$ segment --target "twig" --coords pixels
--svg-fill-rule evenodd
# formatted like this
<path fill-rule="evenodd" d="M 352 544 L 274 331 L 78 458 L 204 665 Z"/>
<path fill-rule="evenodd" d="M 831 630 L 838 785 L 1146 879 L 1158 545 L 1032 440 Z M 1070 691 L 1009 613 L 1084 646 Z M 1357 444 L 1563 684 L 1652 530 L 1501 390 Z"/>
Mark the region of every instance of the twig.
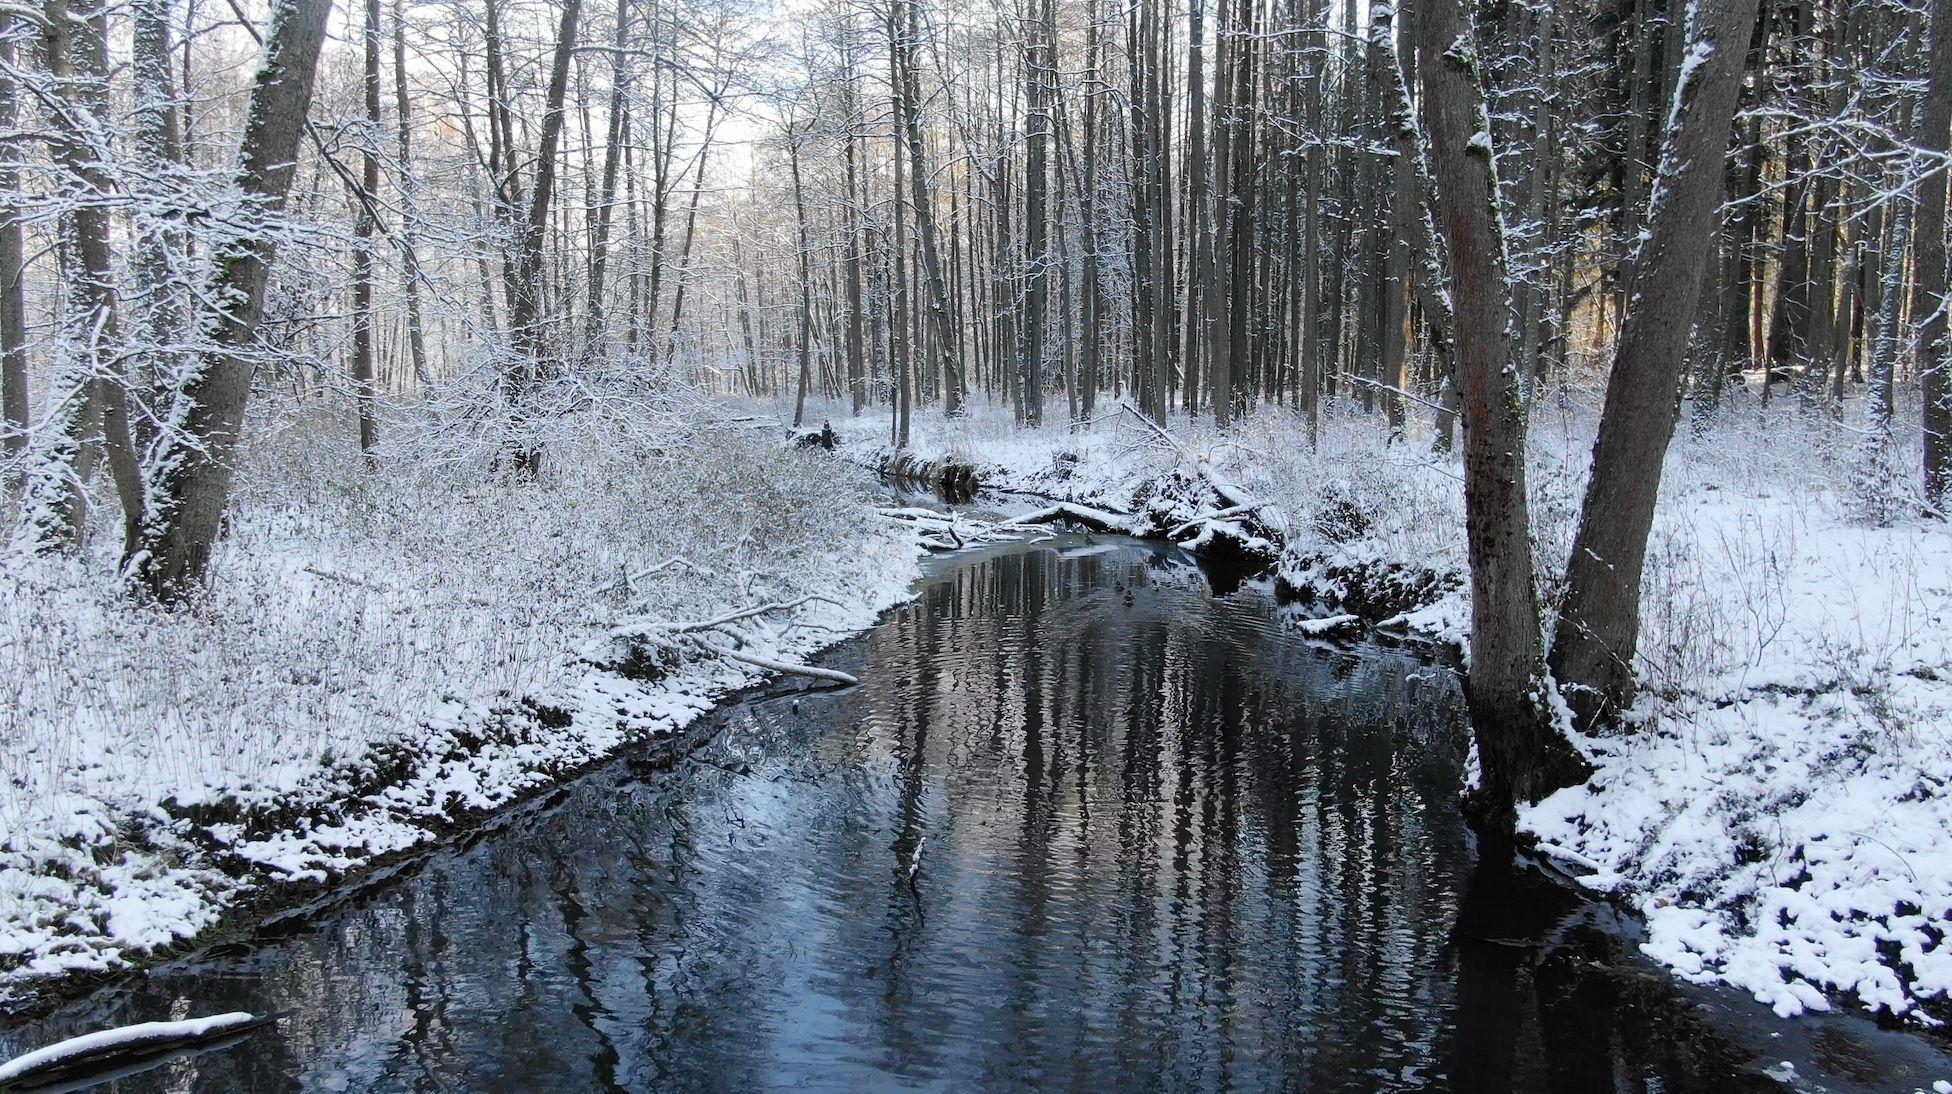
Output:
<path fill-rule="evenodd" d="M 1201 523 L 1209 523 L 1237 516 L 1247 515 L 1263 507 L 1264 503 L 1256 503 L 1248 505 L 1237 505 L 1207 513 L 1190 519 L 1167 531 L 1167 538 L 1173 538 Z"/>
<path fill-rule="evenodd" d="M 715 576 L 714 572 L 707 568 L 701 567 L 679 556 L 673 556 L 664 562 L 633 573 L 628 573 L 620 579 L 596 590 L 599 595 L 612 592 L 621 588 L 632 589 L 637 581 L 677 566 L 709 578 Z"/>
<path fill-rule="evenodd" d="M 696 634 L 688 635 L 693 642 L 719 656 L 776 672 L 806 676 L 851 686 L 859 683 L 858 678 L 843 672 L 810 665 L 790 663 L 718 645 Z"/>

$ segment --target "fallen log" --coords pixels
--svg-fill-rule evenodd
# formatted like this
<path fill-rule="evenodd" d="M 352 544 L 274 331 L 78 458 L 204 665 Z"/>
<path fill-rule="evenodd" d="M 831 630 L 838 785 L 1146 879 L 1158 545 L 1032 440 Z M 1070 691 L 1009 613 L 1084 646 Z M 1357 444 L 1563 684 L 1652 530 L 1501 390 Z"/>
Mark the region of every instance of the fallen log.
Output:
<path fill-rule="evenodd" d="M 1297 620 L 1293 625 L 1295 629 L 1306 635 L 1319 636 L 1342 631 L 1360 628 L 1362 621 L 1359 616 L 1345 613 L 1319 618 Z"/>
<path fill-rule="evenodd" d="M 124 1066 L 136 1060 L 233 1038 L 274 1020 L 244 1012 L 231 1012 L 192 1020 L 143 1023 L 81 1035 L 23 1054 L 0 1066 L 0 1089 L 23 1089 L 79 1079 Z"/>
<path fill-rule="evenodd" d="M 685 644 L 713 657 L 735 661 L 776 672 L 798 675 L 849 685 L 859 683 L 855 677 L 842 672 L 782 660 L 709 641 L 707 635 L 723 635 L 743 645 L 750 640 L 732 625 L 776 613 L 786 613 L 812 602 L 838 605 L 837 601 L 815 594 L 809 594 L 790 600 L 763 603 L 731 611 L 708 619 L 684 622 L 640 621 L 613 627 L 604 640 L 628 649 L 628 661 L 640 672 L 651 670 L 661 674 L 675 664 Z M 645 657 L 646 649 L 657 651 L 656 656 Z M 634 678 L 645 678 L 627 671 Z"/>
<path fill-rule="evenodd" d="M 1133 515 L 1090 507 L 1071 502 L 1060 502 L 1002 522 L 997 526 L 1007 528 L 1066 522 L 1077 524 L 1095 532 L 1126 535 L 1136 534 Z"/>
<path fill-rule="evenodd" d="M 948 502 L 970 501 L 981 488 L 980 477 L 974 463 L 946 456 L 931 460 L 921 458 L 902 450 L 891 455 L 881 464 L 880 473 L 892 479 L 924 485 Z"/>
<path fill-rule="evenodd" d="M 776 672 L 803 676 L 848 686 L 858 685 L 858 678 L 844 672 L 806 664 L 787 662 L 719 645 L 696 635 L 690 635 L 693 642 L 720 657 Z"/>
<path fill-rule="evenodd" d="M 1259 511 L 1272 526 L 1278 522 L 1266 514 L 1267 504 L 1253 496 L 1214 469 L 1206 460 L 1195 453 L 1163 427 L 1128 403 L 1121 403 L 1122 408 L 1175 451 L 1182 459 L 1186 460 L 1227 506 L 1245 513 Z"/>

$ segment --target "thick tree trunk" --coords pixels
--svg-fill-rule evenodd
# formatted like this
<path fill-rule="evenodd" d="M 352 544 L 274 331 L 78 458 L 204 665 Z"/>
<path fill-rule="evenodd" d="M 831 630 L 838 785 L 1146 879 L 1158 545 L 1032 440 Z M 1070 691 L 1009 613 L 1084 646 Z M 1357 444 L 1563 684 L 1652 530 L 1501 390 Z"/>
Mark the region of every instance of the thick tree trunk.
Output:
<path fill-rule="evenodd" d="M 1924 316 L 1919 335 L 1923 411 L 1924 457 L 1923 480 L 1927 503 L 1944 517 L 1952 483 L 1952 344 L 1948 344 L 1946 227 L 1947 215 L 1947 173 L 1941 164 L 1930 167 L 1922 178 L 1917 225 L 1916 262 L 1917 296 L 1913 314 Z M 1929 75 L 1915 143 L 1924 151 L 1943 158 L 1952 135 L 1952 35 L 1952 0 L 1932 0 Z"/>
<path fill-rule="evenodd" d="M 565 0 L 558 30 L 527 215 L 519 234 L 510 315 L 510 329 L 515 351 L 505 370 L 504 393 L 518 424 L 527 416 L 548 350 L 544 329 L 543 300 L 545 291 L 544 246 L 552 205 L 569 70 L 576 43 L 581 0 Z M 531 437 L 516 436 L 509 458 L 517 474 L 532 475 L 540 468 L 541 448 Z"/>
<path fill-rule="evenodd" d="M 1568 569 L 1568 590 L 1553 643 L 1552 668 L 1576 714 L 1587 724 L 1624 709 L 1632 702 L 1642 574 L 1665 455 L 1678 413 L 1677 397 L 1697 298 L 1710 255 L 1724 153 L 1743 75 L 1746 47 L 1756 20 L 1757 0 L 1699 0 L 1688 31 L 1688 50 L 1646 220 L 1648 233 L 1635 262 L 1628 309 L 1609 382 L 1588 485 Z"/>
<path fill-rule="evenodd" d="M 1464 429 L 1465 495 L 1473 609 L 1467 696 L 1479 753 L 1481 781 L 1473 806 L 1491 825 L 1510 827 L 1517 803 L 1533 801 L 1584 776 L 1584 766 L 1553 722 L 1530 540 L 1525 465 L 1525 423 L 1510 337 L 1511 293 L 1489 140 L 1490 124 L 1465 0 L 1431 0 L 1420 14 L 1416 38 L 1425 88 L 1418 104 L 1427 133 L 1438 229 L 1448 243 L 1458 348 L 1454 371 Z"/>
<path fill-rule="evenodd" d="M 82 488 L 94 456 L 85 447 L 98 442 L 105 451 L 123 510 L 125 536 L 134 529 L 141 506 L 140 481 L 130 434 L 121 365 L 116 362 L 117 304 L 110 246 L 110 172 L 99 156 L 109 145 L 107 8 L 76 11 L 63 0 L 47 0 L 42 38 L 43 58 L 57 85 L 64 112 L 51 149 L 67 204 L 58 218 L 57 239 L 67 292 L 62 325 L 62 345 L 49 389 L 50 419 L 24 477 L 21 513 L 26 540 L 39 549 L 78 545 L 83 534 L 85 495 Z"/>
<path fill-rule="evenodd" d="M 255 345 L 277 234 L 266 231 L 238 234 L 218 244 L 212 256 L 211 282 L 202 299 L 228 303 L 228 307 L 213 306 L 199 319 L 209 348 L 189 369 L 168 413 L 173 431 L 160 437 L 152 460 L 145 469 L 147 507 L 125 563 L 153 594 L 164 601 L 181 600 L 204 577 L 229 494 L 232 463 L 251 387 Z M 282 0 L 273 8 L 271 29 L 251 95 L 241 147 L 237 186 L 269 218 L 281 213 L 293 176 L 331 0 Z"/>

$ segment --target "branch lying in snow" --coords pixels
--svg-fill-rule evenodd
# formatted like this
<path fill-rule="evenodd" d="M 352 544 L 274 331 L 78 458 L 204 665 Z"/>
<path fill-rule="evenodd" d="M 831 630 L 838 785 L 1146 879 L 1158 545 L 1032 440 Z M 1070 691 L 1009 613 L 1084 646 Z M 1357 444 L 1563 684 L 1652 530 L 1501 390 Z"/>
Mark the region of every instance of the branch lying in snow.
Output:
<path fill-rule="evenodd" d="M 1022 540 L 1022 533 L 1054 523 L 1068 522 L 1081 525 L 1093 531 L 1110 534 L 1132 534 L 1134 517 L 1130 514 L 1085 506 L 1070 502 L 1059 502 L 1023 515 L 995 522 L 963 520 L 955 514 L 923 509 L 879 509 L 878 515 L 924 532 L 924 545 L 933 550 L 953 550 L 980 543 Z"/>
<path fill-rule="evenodd" d="M 813 601 L 841 607 L 838 601 L 813 593 L 786 601 L 776 601 L 750 606 L 705 620 L 675 623 L 651 621 L 629 624 L 613 628 L 607 637 L 612 641 L 639 639 L 674 650 L 683 640 L 714 656 L 777 672 L 799 675 L 850 685 L 859 683 L 855 677 L 839 671 L 782 661 L 762 655 L 721 645 L 706 638 L 707 634 L 720 633 L 742 644 L 749 640 L 731 625 L 770 614 L 790 611 Z"/>
<path fill-rule="evenodd" d="M 1339 614 L 1327 617 L 1298 620 L 1293 623 L 1294 628 L 1307 636 L 1319 636 L 1361 626 L 1361 618 L 1352 614 Z"/>
<path fill-rule="evenodd" d="M 1060 502 L 1053 505 L 999 523 L 998 527 L 1007 528 L 1026 527 L 1068 521 L 1098 532 L 1112 534 L 1132 534 L 1131 515 L 1089 507 L 1070 502 Z"/>
<path fill-rule="evenodd" d="M 858 678 L 844 672 L 803 664 L 795 664 L 721 646 L 696 635 L 690 635 L 692 642 L 718 656 L 772 671 L 815 678 L 850 686 L 858 684 Z"/>
<path fill-rule="evenodd" d="M 666 625 L 665 629 L 678 634 L 703 632 L 724 627 L 731 623 L 775 612 L 789 611 L 809 602 L 818 602 L 844 608 L 838 601 L 815 594 L 807 594 L 790 601 L 779 601 L 753 606 L 703 621 Z"/>
<path fill-rule="evenodd" d="M 709 578 L 716 576 L 712 570 L 697 565 L 679 556 L 674 556 L 661 563 L 638 571 L 625 574 L 621 579 L 597 589 L 598 595 L 605 594 L 621 589 L 634 590 L 635 582 L 657 574 L 674 567 L 681 567 L 692 572 Z"/>
<path fill-rule="evenodd" d="M 272 1021 L 246 1012 L 231 1012 L 193 1020 L 144 1023 L 77 1036 L 22 1055 L 0 1066 L 0 1086 L 10 1087 L 30 1083 L 38 1085 L 64 1079 L 72 1079 L 118 1065 L 134 1057 L 148 1056 L 232 1037 Z"/>
<path fill-rule="evenodd" d="M 1167 531 L 1167 538 L 1172 539 L 1198 525 L 1211 523 L 1249 514 L 1262 508 L 1266 503 L 1257 503 L 1249 505 L 1237 505 L 1196 516 Z"/>
<path fill-rule="evenodd" d="M 1193 465 L 1198 474 L 1212 487 L 1218 497 L 1229 506 L 1246 510 L 1267 510 L 1267 506 L 1212 468 L 1208 462 L 1193 452 L 1163 427 L 1128 403 L 1121 403 L 1122 407 L 1182 457 Z"/>

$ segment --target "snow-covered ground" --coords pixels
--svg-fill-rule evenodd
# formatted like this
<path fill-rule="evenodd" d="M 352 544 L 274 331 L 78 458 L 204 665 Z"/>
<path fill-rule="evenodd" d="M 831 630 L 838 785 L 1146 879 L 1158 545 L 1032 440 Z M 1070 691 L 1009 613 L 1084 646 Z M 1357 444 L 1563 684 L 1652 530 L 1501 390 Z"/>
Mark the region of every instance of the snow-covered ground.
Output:
<path fill-rule="evenodd" d="M 1633 904 L 1648 920 L 1647 952 L 1686 978 L 1738 985 L 1785 1015 L 1847 999 L 1931 1024 L 1952 991 L 1952 642 L 1952 535 L 1943 524 L 1904 519 L 1876 527 L 1864 517 L 1885 485 L 1866 469 L 1858 432 L 1784 408 L 1763 416 L 1738 409 L 1697 437 L 1685 423 L 1670 458 L 1649 559 L 1639 673 L 1647 688 L 1640 732 L 1589 741 L 1601 769 L 1588 786 L 1562 792 L 1524 813 L 1521 825 L 1593 887 Z M 1460 642 L 1468 628 L 1460 472 L 1455 457 L 1431 454 L 1428 438 L 1390 444 L 1378 418 L 1337 407 L 1323 419 L 1319 449 L 1310 450 L 1301 422 L 1285 412 L 1262 412 L 1227 435 L 1176 419 L 1177 452 L 1113 405 L 1089 429 L 1016 430 L 1005 413 L 984 410 L 956 423 L 918 414 L 911 446 L 922 457 L 950 455 L 979 465 L 986 485 L 1019 487 L 1108 507 L 1135 508 L 1201 459 L 1276 508 L 1286 541 L 1280 568 L 1288 586 L 1335 601 L 1367 597 L 1378 622 Z M 1574 531 L 1594 424 L 1591 411 L 1556 399 L 1535 413 L 1530 470 L 1537 546 L 1549 605 Z M 886 415 L 848 421 L 841 411 L 831 419 L 855 454 L 886 451 Z M 1915 467 L 1912 452 L 1897 453 L 1896 467 Z"/>
<path fill-rule="evenodd" d="M 478 443 L 405 425 L 375 469 L 359 467 L 347 424 L 273 406 L 249 445 L 213 594 L 193 613 L 133 610 L 115 591 L 106 536 L 81 560 L 9 558 L 0 584 L 0 988 L 17 995 L 38 979 L 110 969 L 189 939 L 285 880 L 324 881 L 425 841 L 636 741 L 676 729 L 758 674 L 747 665 L 690 655 L 650 682 L 612 673 L 617 633 L 784 601 L 798 606 L 735 624 L 746 653 L 789 662 L 863 627 L 906 593 L 917 571 L 913 532 L 874 516 L 868 472 L 783 447 L 772 419 L 739 420 L 743 408 L 674 406 L 660 416 L 598 406 L 558 429 L 540 482 L 498 480 Z M 1952 805 L 1952 538 L 1940 524 L 1864 520 L 1867 476 L 1852 431 L 1784 410 L 1676 441 L 1650 557 L 1640 675 L 1649 685 L 1640 732 L 1590 742 L 1600 774 L 1524 813 L 1522 823 L 1541 844 L 1649 920 L 1648 952 L 1690 979 L 1738 984 L 1786 1014 L 1848 998 L 1928 1022 L 1952 992 Z M 1333 408 L 1313 449 L 1294 416 L 1266 411 L 1223 434 L 1176 419 L 1177 448 L 1113 405 L 1088 429 L 1019 430 L 993 409 L 953 421 L 918 413 L 912 450 L 977 463 L 986 483 L 1179 521 L 1219 507 L 1192 468 L 1203 463 L 1270 506 L 1259 517 L 1282 540 L 1282 581 L 1389 625 L 1456 642 L 1468 631 L 1459 469 L 1422 439 L 1390 444 L 1376 418 Z M 1537 548 L 1548 580 L 1560 570 L 1576 517 L 1592 425 L 1590 412 L 1554 403 L 1535 414 L 1531 466 Z M 814 408 L 809 425 L 832 420 L 845 457 L 875 466 L 887 452 L 886 418 Z"/>
<path fill-rule="evenodd" d="M 443 832 L 635 741 L 673 731 L 761 673 L 745 664 L 701 656 L 697 647 L 654 682 L 604 670 L 622 651 L 609 635 L 645 624 L 706 620 L 752 605 L 821 597 L 715 631 L 753 655 L 790 662 L 863 628 L 906 593 L 917 571 L 913 536 L 872 517 L 873 478 L 821 455 L 787 451 L 772 423 L 697 424 L 716 410 L 676 404 L 647 413 L 641 404 L 610 414 L 598 407 L 556 427 L 541 480 L 522 484 L 489 474 L 490 451 L 468 438 L 388 422 L 393 440 L 374 469 L 360 467 L 350 423 L 276 405 L 258 414 L 211 594 L 193 613 L 137 610 L 115 591 L 112 535 L 99 533 L 83 559 L 8 558 L 0 582 L 0 986 L 12 998 L 46 978 L 111 969 L 196 936 L 245 899 L 275 898 L 279 881 L 325 881 Z"/>

